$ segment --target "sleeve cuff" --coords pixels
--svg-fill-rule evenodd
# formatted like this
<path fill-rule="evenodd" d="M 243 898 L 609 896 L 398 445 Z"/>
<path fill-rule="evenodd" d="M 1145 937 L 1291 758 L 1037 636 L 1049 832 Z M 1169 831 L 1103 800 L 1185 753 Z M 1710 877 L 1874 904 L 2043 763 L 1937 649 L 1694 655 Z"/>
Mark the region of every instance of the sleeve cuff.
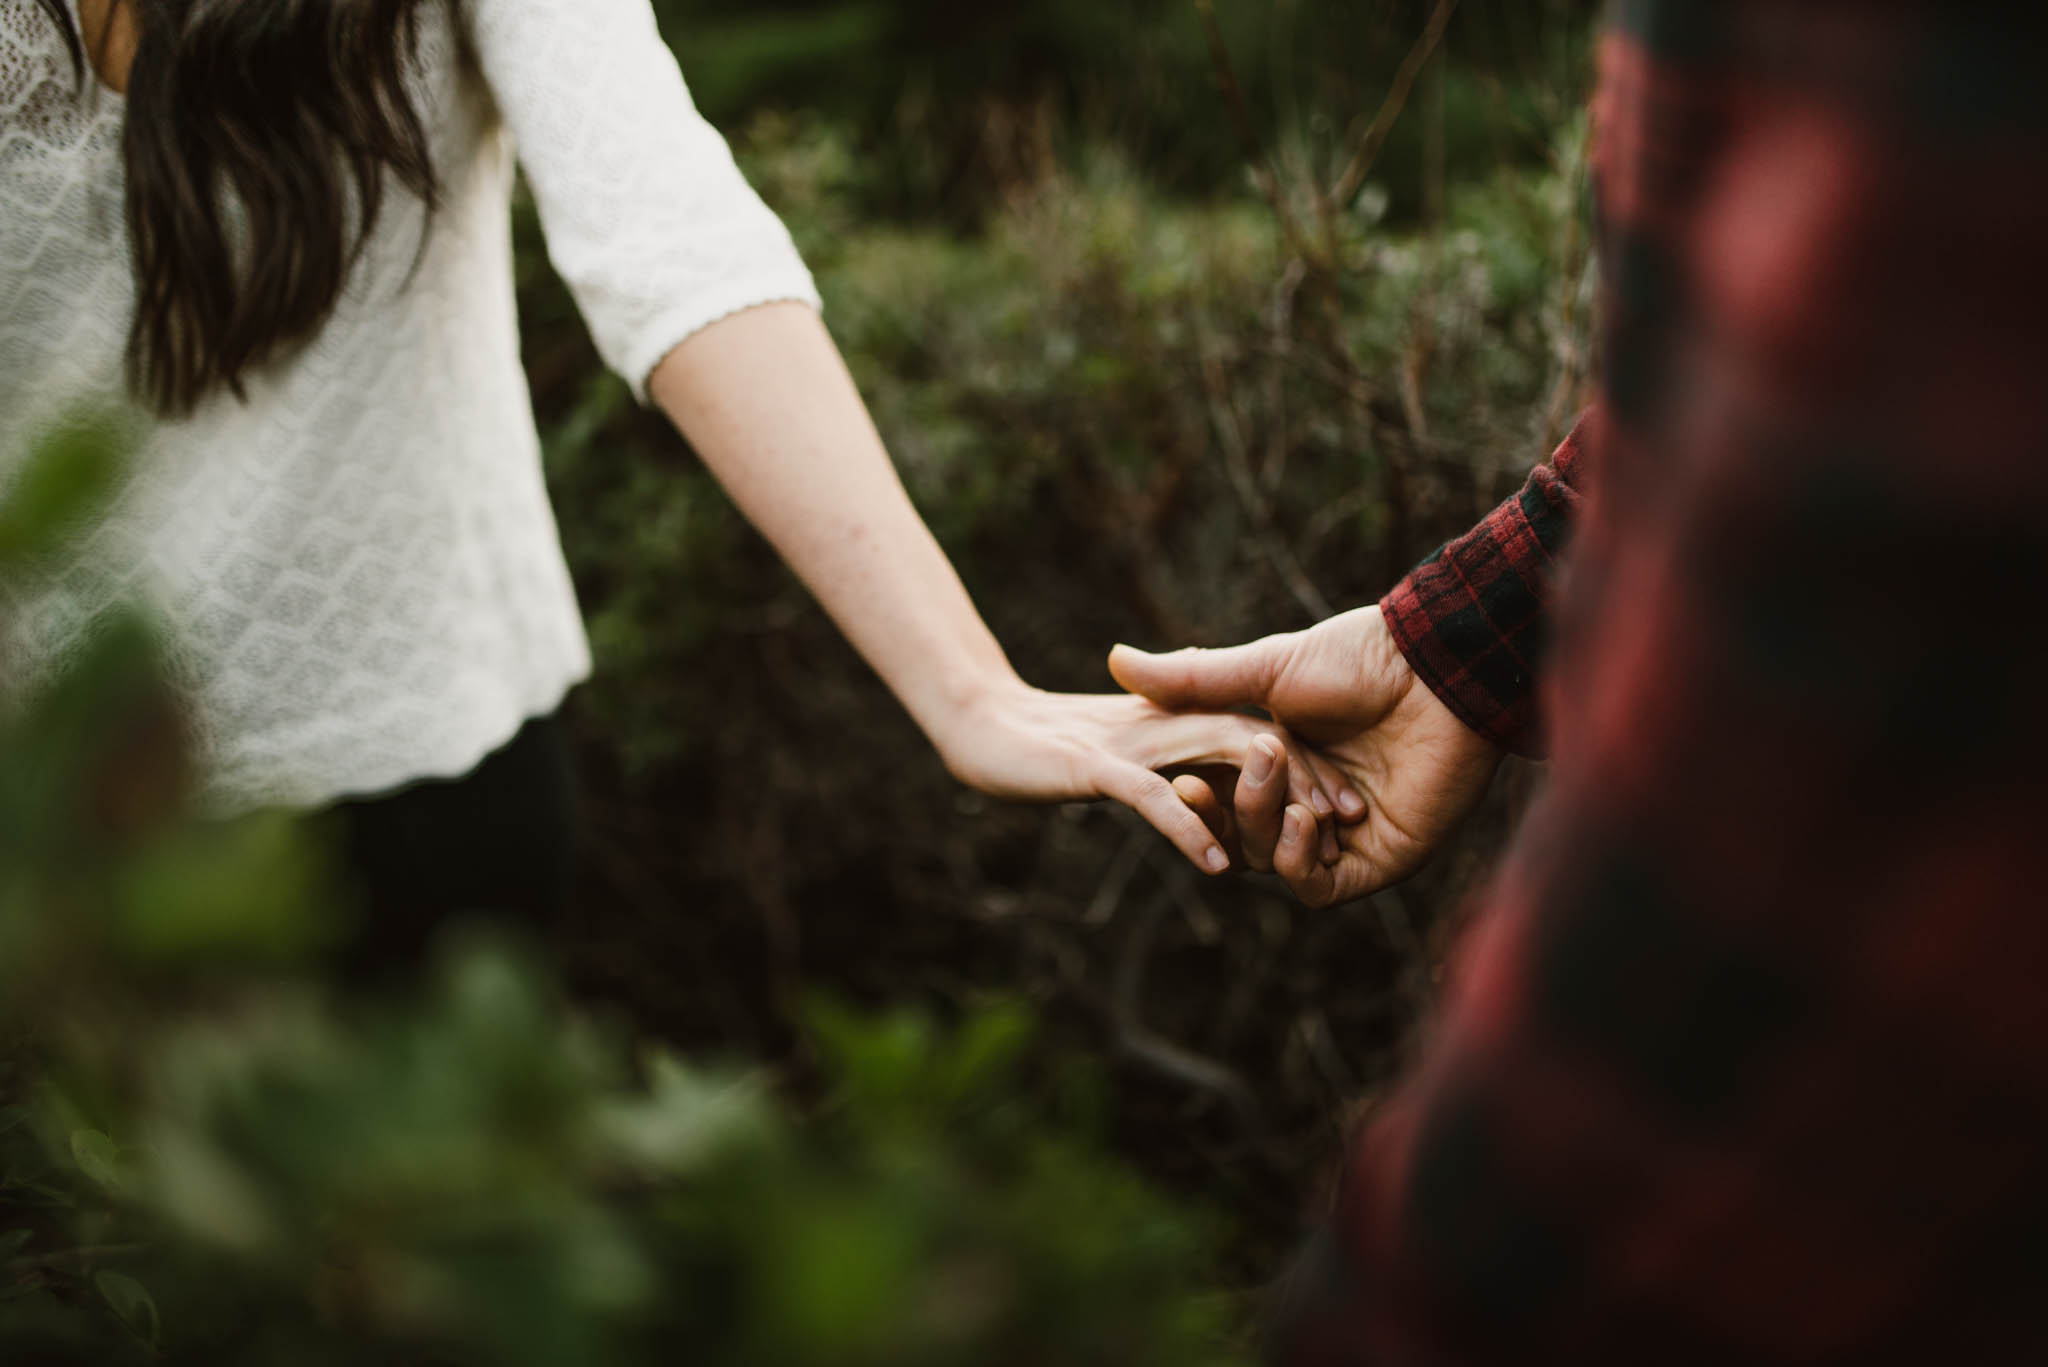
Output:
<path fill-rule="evenodd" d="M 1539 758 L 1544 744 L 1537 683 L 1549 643 L 1550 608 L 1556 561 L 1568 539 L 1579 499 L 1574 484 L 1589 423 L 1583 419 L 1546 466 L 1539 466 L 1521 492 L 1504 503 L 1472 531 L 1440 548 L 1389 593 L 1379 604 L 1398 648 L 1425 684 L 1461 720 L 1504 750 Z"/>
<path fill-rule="evenodd" d="M 1532 756 L 1540 753 L 1534 665 L 1519 647 L 1529 630 L 1515 631 L 1515 618 L 1527 616 L 1526 600 L 1534 597 L 1512 579 L 1482 590 L 1461 569 L 1464 559 L 1488 560 L 1487 547 L 1451 542 L 1421 565 L 1381 601 L 1380 606 L 1397 647 L 1425 685 L 1466 725 L 1506 751 Z"/>
<path fill-rule="evenodd" d="M 655 316 L 641 331 L 641 340 L 631 347 L 618 368 L 630 385 L 635 400 L 644 406 L 649 402 L 648 385 L 654 370 L 679 346 L 715 322 L 752 308 L 777 302 L 800 302 L 822 313 L 822 300 L 808 271 L 797 271 L 774 279 L 748 278 L 700 292 Z"/>

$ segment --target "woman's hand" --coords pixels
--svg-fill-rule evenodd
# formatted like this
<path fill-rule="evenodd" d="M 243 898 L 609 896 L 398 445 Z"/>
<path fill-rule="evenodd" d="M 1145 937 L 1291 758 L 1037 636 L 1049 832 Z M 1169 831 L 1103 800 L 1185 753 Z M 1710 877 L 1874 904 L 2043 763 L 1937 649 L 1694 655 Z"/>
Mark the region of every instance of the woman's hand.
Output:
<path fill-rule="evenodd" d="M 1199 867 L 1216 874 L 1228 868 L 1230 859 L 1200 815 L 1191 809 L 1160 770 L 1240 766 L 1255 741 L 1288 756 L 1286 775 L 1272 786 L 1309 816 L 1311 858 L 1337 857 L 1336 814 L 1341 810 L 1363 815 L 1365 804 L 1332 769 L 1298 749 L 1272 724 L 1237 714 L 1174 713 L 1130 695 L 1055 694 L 1032 689 L 1012 677 L 966 704 L 933 736 L 952 775 L 990 796 L 1029 801 L 1118 800 L 1136 810 Z"/>
<path fill-rule="evenodd" d="M 1502 752 L 1463 723 L 1417 678 L 1394 643 L 1377 607 L 1341 614 L 1305 631 L 1273 636 L 1234 648 L 1153 655 L 1118 646 L 1110 666 L 1120 685 L 1170 708 L 1262 707 L 1352 783 L 1366 800 L 1364 819 L 1336 829 L 1342 856 L 1332 860 L 1310 812 L 1292 797 L 1299 755 L 1257 740 L 1233 795 L 1219 795 L 1195 779 L 1180 779 L 1181 796 L 1254 868 L 1278 872 L 1302 900 L 1317 907 L 1360 897 L 1414 873 L 1483 794 Z"/>

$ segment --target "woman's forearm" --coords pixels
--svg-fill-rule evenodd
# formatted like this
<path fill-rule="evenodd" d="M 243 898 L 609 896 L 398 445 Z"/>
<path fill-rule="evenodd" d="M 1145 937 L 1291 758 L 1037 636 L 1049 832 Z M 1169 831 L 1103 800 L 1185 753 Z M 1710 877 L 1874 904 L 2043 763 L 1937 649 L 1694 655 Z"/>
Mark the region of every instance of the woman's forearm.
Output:
<path fill-rule="evenodd" d="M 1022 686 L 944 554 L 910 501 L 840 355 L 815 311 L 790 302 L 749 309 L 712 325 L 683 343 L 655 369 L 649 392 L 692 444 L 744 514 L 766 535 L 943 754 L 947 754 L 960 725 L 993 693 Z"/>
<path fill-rule="evenodd" d="M 987 793 L 1042 802 L 1111 797 L 1137 810 L 1200 867 L 1220 873 L 1229 861 L 1211 830 L 1158 771 L 1239 763 L 1253 739 L 1276 732 L 1272 724 L 1232 713 L 1181 716 L 1129 695 L 1052 695 L 1029 688 L 1016 676 L 946 557 L 910 502 L 838 351 L 815 312 L 799 303 L 749 309 L 706 328 L 673 351 L 650 376 L 650 393 L 692 443 L 747 517 L 767 536 L 912 715 L 957 778 Z M 1288 771 L 1291 796 L 1325 817 L 1335 811 L 1322 764 L 1304 755 Z M 1336 857 L 1335 831 L 1325 827 L 1327 854 Z"/>

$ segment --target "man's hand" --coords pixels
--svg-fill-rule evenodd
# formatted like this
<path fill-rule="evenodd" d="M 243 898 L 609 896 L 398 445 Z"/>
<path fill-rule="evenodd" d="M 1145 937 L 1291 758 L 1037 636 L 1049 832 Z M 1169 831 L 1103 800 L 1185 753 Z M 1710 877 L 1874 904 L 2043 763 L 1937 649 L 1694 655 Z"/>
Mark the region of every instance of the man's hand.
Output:
<path fill-rule="evenodd" d="M 1175 787 L 1227 845 L 1234 841 L 1249 866 L 1279 873 L 1303 902 L 1320 907 L 1361 897 L 1414 873 L 1484 792 L 1502 753 L 1452 714 L 1409 669 L 1376 607 L 1347 612 L 1307 629 L 1225 649 L 1191 649 L 1155 656 L 1121 645 L 1110 654 L 1110 670 L 1122 686 L 1170 709 L 1259 707 L 1335 765 L 1367 803 L 1363 818 L 1337 827 L 1340 850 L 1334 861 L 1322 857 L 1314 813 L 1288 800 L 1289 764 L 1284 748 L 1269 737 L 1253 741 L 1229 808 L 1203 780 L 1184 776 Z"/>

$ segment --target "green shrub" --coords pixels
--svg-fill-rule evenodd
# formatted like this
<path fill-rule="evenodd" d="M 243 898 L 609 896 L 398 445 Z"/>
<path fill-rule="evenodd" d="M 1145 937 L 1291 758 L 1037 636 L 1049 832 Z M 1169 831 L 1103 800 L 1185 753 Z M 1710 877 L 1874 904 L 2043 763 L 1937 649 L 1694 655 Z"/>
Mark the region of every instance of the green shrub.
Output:
<path fill-rule="evenodd" d="M 699 1067 L 565 1006 L 529 953 L 485 940 L 450 945 L 422 993 L 369 997 L 320 982 L 317 952 L 344 922 L 313 835 L 285 818 L 194 825 L 180 814 L 176 739 L 144 629 L 111 628 L 91 656 L 14 704 L 0 733 L 0 1361 L 256 1365 L 450 1362 L 538 1367 L 669 1362 L 844 1367 L 890 1364 L 1227 1363 L 1237 1307 L 1204 1289 L 1214 1227 L 1159 1197 L 1113 1160 L 1022 1064 L 1032 1025 L 1019 1008 L 985 1005 L 946 1029 L 907 1007 L 875 1018 L 820 1003 L 811 1010 L 819 1082 L 800 1106 L 760 1073 Z M 102 482 L 74 444 L 30 468 L 35 515 L 1 511 L 0 578 L 27 572 L 35 521 L 86 517 Z M 137 784 L 135 762 L 162 750 L 162 778 Z M 47 480 L 54 459 L 86 477 Z"/>

